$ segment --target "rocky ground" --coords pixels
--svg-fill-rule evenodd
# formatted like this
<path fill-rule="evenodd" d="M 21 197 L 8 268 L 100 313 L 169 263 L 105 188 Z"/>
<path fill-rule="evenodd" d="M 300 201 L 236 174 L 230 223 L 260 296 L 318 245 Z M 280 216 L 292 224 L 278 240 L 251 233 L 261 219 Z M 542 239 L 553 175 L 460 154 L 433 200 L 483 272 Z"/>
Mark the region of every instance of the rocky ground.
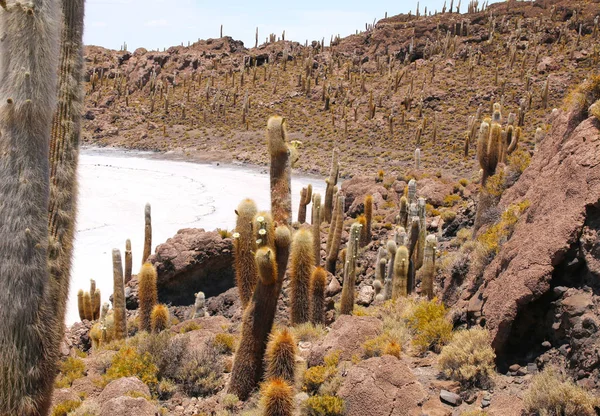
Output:
<path fill-rule="evenodd" d="M 249 50 L 229 38 L 205 41 L 160 52 L 138 50 L 134 53 L 88 48 L 89 77 L 104 70 L 104 81 L 90 80 L 87 109 L 87 141 L 94 144 L 179 151 L 192 158 L 212 157 L 266 163 L 261 129 L 269 112 L 305 108 L 290 118 L 291 138 L 303 141 L 300 169 L 327 172 L 332 146 L 342 149 L 342 167 L 348 178 L 340 185 L 345 199 L 345 223 L 341 247 L 347 244 L 349 227 L 364 210 L 365 196 L 374 197 L 372 240 L 359 252 L 354 315 L 339 315 L 342 280 L 341 266 L 326 278 L 326 326 L 293 328 L 298 345 L 296 399 L 298 415 L 529 415 L 544 413 L 530 399 L 543 374 L 557 367 L 579 396 L 562 395 L 569 404 L 582 403 L 600 390 L 600 293 L 600 112 L 588 107 L 600 98 L 600 79 L 577 91 L 574 84 L 587 75 L 597 56 L 595 17 L 600 11 L 597 2 L 538 1 L 496 4 L 484 13 L 447 14 L 430 17 L 396 16 L 381 21 L 368 31 L 336 41 L 331 49 L 279 41 Z M 135 276 L 126 288 L 130 332 L 128 340 L 91 349 L 88 320 L 74 325 L 65 334 L 63 376 L 73 374 L 56 389 L 54 404 L 73 401 L 76 415 L 197 415 L 260 414 L 259 392 L 243 403 L 226 392 L 241 327 L 242 307 L 234 282 L 232 240 L 226 232 L 185 229 L 158 247 L 150 260 L 158 271 L 159 301 L 168 305 L 173 322 L 162 338 L 137 333 L 138 286 Z M 420 349 L 416 342 L 426 331 L 410 327 L 411 309 L 425 301 L 409 300 L 389 304 L 376 299 L 374 283 L 378 249 L 394 238 L 400 199 L 412 178 L 417 180 L 417 194 L 427 200 L 427 230 L 439 239 L 434 293 L 446 306 L 443 319 L 458 337 L 464 329 L 486 327 L 495 358 L 491 375 L 485 380 L 467 383 L 445 373 L 442 355 L 452 335 Z M 517 111 L 520 98 L 527 97 L 527 84 L 533 94 L 532 105 L 525 105 L 525 138 L 519 146 L 526 163 L 509 158 L 488 181 L 498 184 L 497 200 L 487 209 L 483 228 L 473 234 L 481 187 L 472 149 L 463 158 L 464 120 L 482 105 L 481 119 L 491 116 L 490 103 L 504 101 L 503 118 Z M 344 413 L 308 411 L 306 405 L 316 397 L 335 396 L 343 401 Z M 281 329 L 289 324 L 289 282 L 286 277 L 274 325 Z M 414 167 L 415 131 L 426 117 L 421 165 Z M 591 407 L 554 409 L 548 414 L 585 415 L 600 411 L 599 402 L 591 400 Z M 206 293 L 205 317 L 193 318 L 196 292 Z M 188 361 L 200 373 L 190 387 L 180 373 Z M 370 351 L 373 341 L 392 338 L 400 348 Z M 329 224 L 321 225 L 321 256 L 324 260 Z M 550 74 L 548 105 L 541 104 L 540 90 Z M 324 84 L 333 110 L 323 111 L 321 97 Z M 372 93 L 376 111 L 375 118 L 364 117 Z M 395 131 L 390 138 L 387 116 L 393 108 Z M 245 92 L 252 103 L 241 124 Z M 163 96 L 150 93 L 157 88 L 167 92 L 168 110 Z M 536 143 L 532 138 L 537 126 L 544 128 Z M 517 51 L 512 70 L 509 51 Z M 404 74 L 395 92 L 396 74 Z M 408 96 L 416 100 L 401 109 Z M 251 59 L 259 66 L 243 67 Z M 349 131 L 342 128 L 345 113 Z M 283 55 L 290 57 L 284 70 Z M 358 122 L 352 117 L 358 107 Z"/>

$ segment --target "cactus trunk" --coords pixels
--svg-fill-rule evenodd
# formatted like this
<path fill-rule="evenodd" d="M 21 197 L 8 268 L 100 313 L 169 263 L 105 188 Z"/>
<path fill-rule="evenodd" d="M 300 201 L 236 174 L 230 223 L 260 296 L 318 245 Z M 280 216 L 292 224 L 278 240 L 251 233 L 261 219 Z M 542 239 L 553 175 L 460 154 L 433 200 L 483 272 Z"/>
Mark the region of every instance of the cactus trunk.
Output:
<path fill-rule="evenodd" d="M 344 276 L 342 293 L 341 298 L 341 305 L 340 314 L 351 314 L 354 307 L 354 296 L 356 280 L 356 260 L 358 256 L 359 244 L 360 236 L 362 225 L 358 223 L 355 223 L 351 226 L 349 239 L 346 252 L 346 258 L 344 270 Z"/>
<path fill-rule="evenodd" d="M 114 315 L 115 335 L 115 339 L 122 339 L 126 337 L 127 331 L 126 313 L 123 277 L 123 269 L 120 250 L 114 248 L 112 252 L 113 266 L 113 282 L 114 286 L 113 293 L 113 305 Z"/>

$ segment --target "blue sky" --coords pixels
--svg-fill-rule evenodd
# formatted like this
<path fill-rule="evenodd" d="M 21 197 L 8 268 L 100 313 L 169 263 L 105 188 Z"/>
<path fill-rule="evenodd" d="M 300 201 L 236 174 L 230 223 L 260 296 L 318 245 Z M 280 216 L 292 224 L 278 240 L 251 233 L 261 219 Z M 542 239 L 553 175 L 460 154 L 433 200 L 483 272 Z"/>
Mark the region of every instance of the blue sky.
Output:
<path fill-rule="evenodd" d="M 118 50 L 125 41 L 130 52 L 139 47 L 154 49 L 193 42 L 198 39 L 217 38 L 222 24 L 224 34 L 243 41 L 246 47 L 254 47 L 255 27 L 259 27 L 259 44 L 272 32 L 280 36 L 285 29 L 287 39 L 301 42 L 325 38 L 327 45 L 332 34 L 346 36 L 365 27 L 365 23 L 384 17 L 386 11 L 390 15 L 416 10 L 417 1 L 363 0 L 329 0 L 325 1 L 307 0 L 291 2 L 278 2 L 259 0 L 229 0 L 225 2 L 196 0 L 86 0 L 86 23 L 84 40 L 86 44 L 102 46 Z M 441 9 L 445 0 L 420 0 L 421 13 L 426 5 L 429 10 Z M 468 0 L 462 0 L 461 11 L 466 11 Z"/>

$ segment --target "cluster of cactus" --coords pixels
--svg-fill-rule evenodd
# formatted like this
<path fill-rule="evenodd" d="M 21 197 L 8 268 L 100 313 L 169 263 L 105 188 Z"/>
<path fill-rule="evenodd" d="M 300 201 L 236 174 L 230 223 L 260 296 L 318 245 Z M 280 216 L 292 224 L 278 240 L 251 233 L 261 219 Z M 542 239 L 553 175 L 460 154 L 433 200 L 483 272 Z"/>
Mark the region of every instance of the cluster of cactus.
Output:
<path fill-rule="evenodd" d="M 77 166 L 83 104 L 83 1 L 49 1 L 33 0 L 26 3 L 2 1 L 0 16 L 4 33 L 0 48 L 3 64 L 0 70 L 1 87 L 0 148 L 3 155 L 0 161 L 0 261 L 0 299 L 2 305 L 21 305 L 0 308 L 0 388 L 0 414 L 30 416 L 48 414 L 59 360 L 59 347 L 64 335 L 64 320 L 69 287 L 77 196 Z"/>
<path fill-rule="evenodd" d="M 306 222 L 307 205 L 311 203 L 312 197 L 312 186 L 310 183 L 306 188 L 302 188 L 301 192 L 301 196 L 299 205 L 298 216 L 298 221 L 301 225 Z"/>
<path fill-rule="evenodd" d="M 91 321 L 98 320 L 100 315 L 101 301 L 101 294 L 100 289 L 96 288 L 96 281 L 90 278 L 90 292 L 85 292 L 80 289 L 77 294 L 78 300 L 78 308 L 80 319 Z"/>

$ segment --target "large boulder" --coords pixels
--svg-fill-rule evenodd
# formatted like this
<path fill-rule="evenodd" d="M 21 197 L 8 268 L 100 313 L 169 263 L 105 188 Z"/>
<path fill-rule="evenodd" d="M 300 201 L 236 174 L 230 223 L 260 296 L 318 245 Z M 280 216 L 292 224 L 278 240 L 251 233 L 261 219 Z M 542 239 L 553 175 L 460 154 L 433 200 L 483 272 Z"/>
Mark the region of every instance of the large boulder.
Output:
<path fill-rule="evenodd" d="M 529 166 L 514 186 L 505 191 L 500 203 L 502 209 L 513 203 L 528 201 L 530 206 L 518 222 L 512 236 L 485 271 L 484 282 L 475 296 L 482 300 L 482 311 L 493 338 L 493 346 L 499 354 L 503 353 L 518 315 L 549 291 L 556 269 L 578 252 L 579 240 L 587 218 L 600 210 L 600 136 L 598 120 L 591 118 L 580 122 L 576 113 L 555 112 L 552 131 L 541 143 Z M 591 255 L 598 250 L 588 243 L 587 253 Z M 532 320 L 531 326 L 540 324 Z M 565 278 L 564 274 L 556 278 Z"/>
<path fill-rule="evenodd" d="M 143 396 L 151 397 L 151 395 L 148 386 L 136 377 L 124 377 L 110 382 L 104 389 L 97 399 L 98 403 L 103 403 L 112 399 L 127 395 L 128 394 L 135 394 Z"/>
<path fill-rule="evenodd" d="M 338 396 L 344 400 L 346 407 L 345 416 L 421 416 L 421 406 L 427 396 L 425 390 L 405 362 L 389 355 L 366 360 L 349 369 L 341 387 L 338 392 Z"/>
<path fill-rule="evenodd" d="M 340 351 L 340 360 L 350 360 L 355 355 L 362 356 L 362 344 L 367 340 L 376 337 L 381 334 L 383 327 L 382 321 L 373 317 L 366 317 L 347 315 L 341 315 L 333 324 L 329 332 L 319 345 L 315 346 L 311 351 L 308 361 L 309 366 L 313 366 L 321 364 L 325 356 L 329 353 L 335 351 Z"/>
<path fill-rule="evenodd" d="M 194 304 L 196 292 L 201 291 L 208 297 L 215 296 L 226 291 L 234 286 L 234 277 L 232 247 L 232 240 L 228 238 L 222 238 L 218 231 L 207 232 L 203 229 L 181 229 L 176 235 L 157 247 L 154 255 L 150 256 L 149 261 L 156 267 L 158 275 L 158 293 L 160 302 L 176 305 L 185 305 Z"/>

